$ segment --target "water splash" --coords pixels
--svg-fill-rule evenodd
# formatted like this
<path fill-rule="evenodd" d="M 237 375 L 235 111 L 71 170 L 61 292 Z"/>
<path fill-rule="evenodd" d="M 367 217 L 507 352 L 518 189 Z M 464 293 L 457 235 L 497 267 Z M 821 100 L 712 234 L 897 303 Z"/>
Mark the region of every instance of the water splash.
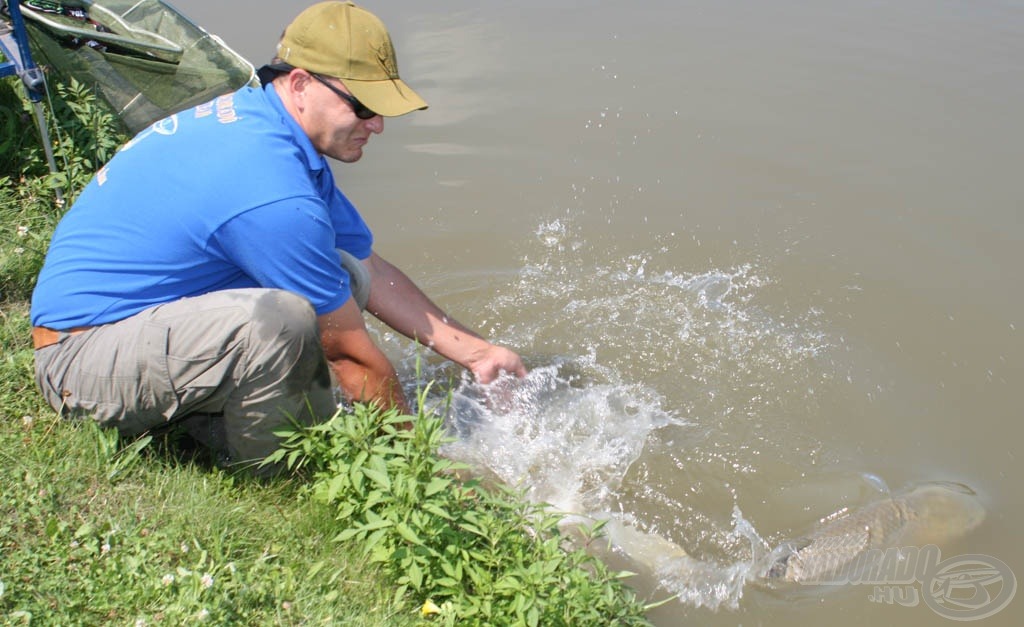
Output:
<path fill-rule="evenodd" d="M 736 607 L 752 568 L 753 559 L 724 564 L 694 558 L 666 536 L 643 530 L 639 513 L 606 511 L 617 498 L 623 477 L 661 427 L 686 425 L 664 412 L 656 395 L 640 386 L 621 384 L 589 384 L 578 376 L 566 376 L 581 364 L 565 364 L 534 369 L 524 381 L 503 381 L 486 387 L 464 380 L 454 393 L 449 408 L 449 419 L 458 439 L 444 448 L 442 453 L 473 465 L 478 473 L 525 489 L 529 498 L 565 515 L 563 530 L 605 521 L 606 551 L 617 555 L 658 582 L 659 586 L 686 604 L 711 608 Z M 737 539 L 762 541 L 736 507 L 732 533 Z"/>
<path fill-rule="evenodd" d="M 725 563 L 698 559 L 686 553 L 682 547 L 655 533 L 643 531 L 633 523 L 625 522 L 623 517 L 609 520 L 605 528 L 610 543 L 630 560 L 649 571 L 661 588 L 686 605 L 717 610 L 721 608 L 737 609 L 746 584 L 757 575 L 756 566 L 766 551 L 767 545 L 738 508 L 734 507 L 730 535 L 739 541 L 749 543 L 751 551 L 749 559 L 739 559 Z"/>
<path fill-rule="evenodd" d="M 814 312 L 775 307 L 766 296 L 774 282 L 755 258 L 729 268 L 687 272 L 675 267 L 671 245 L 652 251 L 622 253 L 584 240 L 570 219 L 556 219 L 538 225 L 535 248 L 526 253 L 517 280 L 481 306 L 489 319 L 506 321 L 495 339 L 520 349 L 534 367 L 526 380 L 481 386 L 462 376 L 452 394 L 448 416 L 458 439 L 443 452 L 473 466 L 482 474 L 525 490 L 529 498 L 567 514 L 567 524 L 605 520 L 611 551 L 689 607 L 737 608 L 754 562 L 768 546 L 738 507 L 747 493 L 742 482 L 782 459 L 804 466 L 828 459 L 828 452 L 812 431 L 792 421 L 792 416 L 816 413 L 812 389 L 825 386 L 835 370 L 827 365 L 833 343 Z M 426 365 L 425 378 L 444 380 L 445 365 Z M 524 308 L 547 313 L 540 316 L 517 316 Z"/>
<path fill-rule="evenodd" d="M 563 513 L 580 513 L 598 511 L 606 506 L 629 466 L 638 458 L 647 439 L 655 429 L 677 422 L 663 410 L 655 392 L 638 385 L 587 382 L 583 377 L 561 374 L 584 366 L 589 360 L 585 359 L 560 366 L 554 365 L 535 369 L 521 382 L 503 382 L 487 387 L 465 382 L 453 394 L 450 418 L 460 438 L 443 452 L 489 472 L 507 484 L 525 488 L 534 501 L 547 503 Z"/>

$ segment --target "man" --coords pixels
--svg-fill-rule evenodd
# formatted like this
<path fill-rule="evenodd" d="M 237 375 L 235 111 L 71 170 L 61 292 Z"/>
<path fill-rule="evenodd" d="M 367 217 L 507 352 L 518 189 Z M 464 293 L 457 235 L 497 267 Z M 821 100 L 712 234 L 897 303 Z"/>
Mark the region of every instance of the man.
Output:
<path fill-rule="evenodd" d="M 526 375 L 519 355 L 485 340 L 442 312 L 406 275 L 374 252 L 372 234 L 355 208 L 337 188 L 325 156 L 347 163 L 358 161 L 372 135 L 383 132 L 383 116 L 399 116 L 427 106 L 399 77 L 390 36 L 377 17 L 349 2 L 321 2 L 302 12 L 284 31 L 274 63 L 260 71 L 267 82 L 262 89 L 247 87 L 156 123 L 132 139 L 91 182 L 57 227 L 31 303 L 37 380 L 50 405 L 67 414 L 89 416 L 130 436 L 175 421 L 235 463 L 262 459 L 278 446 L 273 431 L 292 419 L 307 424 L 335 413 L 331 370 L 347 400 L 373 402 L 385 408 L 409 409 L 394 368 L 368 335 L 359 305 L 352 296 L 352 278 L 369 275 L 368 310 L 389 326 L 467 368 L 484 384 L 504 373 Z M 347 270 L 338 262 L 341 256 L 361 260 Z"/>

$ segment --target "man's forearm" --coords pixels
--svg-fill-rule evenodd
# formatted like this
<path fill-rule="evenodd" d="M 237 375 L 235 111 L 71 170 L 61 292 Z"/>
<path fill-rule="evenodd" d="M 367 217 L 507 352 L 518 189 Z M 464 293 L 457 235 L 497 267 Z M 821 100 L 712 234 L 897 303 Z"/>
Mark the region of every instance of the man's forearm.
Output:
<path fill-rule="evenodd" d="M 441 355 L 465 367 L 469 367 L 478 355 L 491 347 L 489 342 L 445 313 L 403 272 L 379 256 L 375 254 L 370 258 L 370 273 L 373 280 L 367 310 L 387 325 L 400 333 L 425 345 Z"/>
<path fill-rule="evenodd" d="M 325 356 L 346 398 L 351 401 L 375 402 L 385 409 L 395 407 L 408 414 L 409 408 L 394 367 L 367 334 L 361 313 L 351 298 L 345 305 L 333 312 L 319 316 L 318 321 Z"/>
<path fill-rule="evenodd" d="M 390 367 L 387 372 L 379 372 L 348 359 L 342 359 L 329 362 L 333 372 L 347 400 L 354 402 L 374 403 L 385 410 L 395 408 L 404 414 L 410 414 L 410 408 L 406 399 L 396 372 Z"/>

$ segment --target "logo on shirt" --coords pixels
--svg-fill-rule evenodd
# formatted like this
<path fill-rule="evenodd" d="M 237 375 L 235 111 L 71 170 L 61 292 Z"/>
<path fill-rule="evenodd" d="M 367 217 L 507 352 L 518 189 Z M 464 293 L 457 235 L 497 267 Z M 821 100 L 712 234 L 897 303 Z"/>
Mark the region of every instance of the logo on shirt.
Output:
<path fill-rule="evenodd" d="M 155 133 L 159 135 L 169 136 L 175 134 L 178 128 L 178 114 L 174 114 L 158 121 L 140 132 L 123 146 L 122 151 L 129 150 L 143 140 Z"/>

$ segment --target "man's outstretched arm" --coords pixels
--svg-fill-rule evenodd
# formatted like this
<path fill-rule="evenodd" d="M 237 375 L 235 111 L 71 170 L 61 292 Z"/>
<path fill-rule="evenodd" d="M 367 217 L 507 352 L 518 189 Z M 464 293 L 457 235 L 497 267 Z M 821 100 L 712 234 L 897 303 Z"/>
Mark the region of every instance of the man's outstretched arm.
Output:
<path fill-rule="evenodd" d="M 439 354 L 470 370 L 480 383 L 490 383 L 504 372 L 523 378 L 527 372 L 519 355 L 509 349 L 491 343 L 446 314 L 402 271 L 374 252 L 365 262 L 371 277 L 371 287 L 367 311 L 398 332 L 427 346 Z"/>

